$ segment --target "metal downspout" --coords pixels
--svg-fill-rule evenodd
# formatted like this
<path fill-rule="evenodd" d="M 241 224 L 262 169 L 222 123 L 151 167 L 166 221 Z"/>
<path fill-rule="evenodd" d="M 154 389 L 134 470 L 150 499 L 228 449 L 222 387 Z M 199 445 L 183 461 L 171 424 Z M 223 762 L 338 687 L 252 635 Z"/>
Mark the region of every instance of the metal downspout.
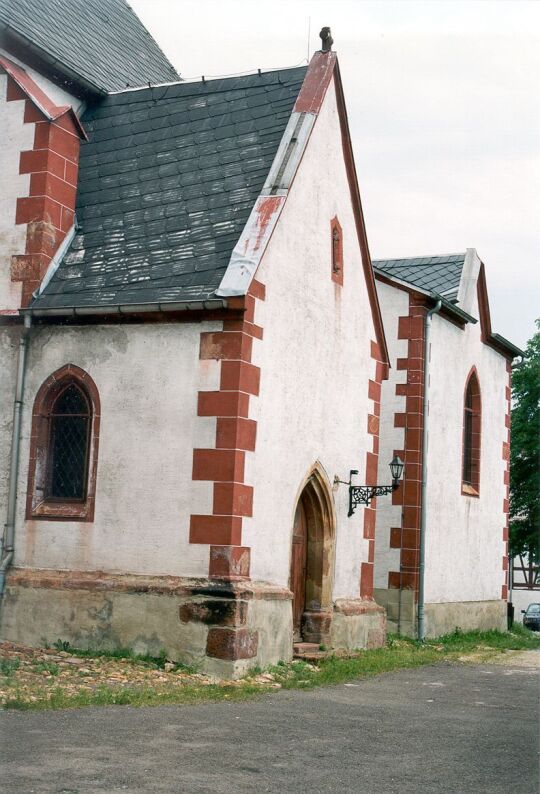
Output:
<path fill-rule="evenodd" d="M 420 502 L 421 512 L 420 535 L 419 566 L 418 603 L 418 625 L 417 634 L 419 642 L 425 640 L 425 615 L 424 604 L 425 582 L 425 546 L 427 513 L 426 508 L 427 472 L 428 431 L 429 379 L 430 351 L 430 341 L 432 316 L 440 311 L 442 304 L 441 299 L 437 299 L 436 305 L 426 313 L 424 327 L 424 333 L 423 412 L 422 457 L 421 501 Z"/>
<path fill-rule="evenodd" d="M 24 315 L 24 327 L 19 342 L 19 347 L 13 415 L 12 438 L 9 475 L 9 482 L 6 525 L 2 544 L 0 568 L 0 599 L 3 595 L 7 570 L 13 558 L 14 550 L 17 492 L 22 414 L 22 405 L 26 365 L 28 338 L 32 320 L 30 315 Z"/>

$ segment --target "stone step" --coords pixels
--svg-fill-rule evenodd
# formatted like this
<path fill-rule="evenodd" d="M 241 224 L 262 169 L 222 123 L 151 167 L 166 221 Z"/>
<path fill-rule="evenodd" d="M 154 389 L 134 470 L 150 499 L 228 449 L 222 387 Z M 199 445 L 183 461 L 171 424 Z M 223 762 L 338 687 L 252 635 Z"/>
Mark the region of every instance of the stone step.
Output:
<path fill-rule="evenodd" d="M 318 651 L 320 647 L 318 643 L 301 642 L 293 643 L 293 653 L 302 653 Z"/>

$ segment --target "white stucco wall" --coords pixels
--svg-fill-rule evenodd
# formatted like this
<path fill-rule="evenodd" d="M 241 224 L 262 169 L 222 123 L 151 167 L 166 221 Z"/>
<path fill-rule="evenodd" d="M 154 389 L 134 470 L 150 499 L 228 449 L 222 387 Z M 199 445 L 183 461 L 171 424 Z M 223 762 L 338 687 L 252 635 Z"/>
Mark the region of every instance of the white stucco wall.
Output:
<path fill-rule="evenodd" d="M 250 415 L 258 421 L 256 454 L 248 457 L 245 482 L 255 485 L 253 517 L 244 521 L 243 543 L 252 547 L 252 577 L 288 586 L 293 518 L 300 487 L 314 463 L 320 461 L 331 483 L 335 474 L 347 481 L 350 468 L 359 468 L 359 480 L 364 481 L 366 452 L 372 450 L 372 437 L 367 434 L 367 417 L 374 407 L 368 397 L 368 380 L 374 377 L 375 364 L 370 357 L 370 341 L 375 338 L 342 152 L 334 88 L 331 84 L 276 229 L 255 278 L 266 284 L 266 301 L 259 304 L 256 321 L 264 327 L 264 340 L 254 344 L 253 363 L 261 367 L 261 393 Z M 342 485 L 334 494 L 337 512 L 334 597 L 359 597 L 360 563 L 368 559 L 368 541 L 363 539 L 363 508 L 358 509 L 352 518 L 347 518 L 347 487 Z M 331 280 L 330 220 L 337 215 L 342 226 L 344 246 L 344 287 L 340 287 Z"/>
<path fill-rule="evenodd" d="M 216 419 L 197 416 L 197 390 L 219 388 L 219 364 L 215 361 L 199 361 L 200 332 L 220 330 L 223 323 L 169 324 L 91 327 L 54 327 L 33 329 L 29 352 L 21 445 L 15 566 L 189 576 L 208 575 L 208 546 L 189 544 L 189 514 L 212 512 L 212 483 L 192 481 L 193 447 L 214 447 Z M 67 363 L 76 364 L 90 374 L 99 390 L 102 409 L 94 522 L 25 521 L 25 513 L 31 409 L 38 388 L 49 375 Z M 12 399 L 2 400 L 0 428 L 11 423 Z M 7 466 L 7 458 L 2 457 L 2 467 Z"/>
<path fill-rule="evenodd" d="M 480 324 L 467 324 L 463 331 L 438 316 L 433 318 L 431 362 L 426 551 L 426 602 L 478 601 L 500 599 L 505 578 L 501 563 L 504 553 L 503 530 L 505 519 L 503 512 L 505 463 L 502 458 L 502 446 L 507 437 L 505 424 L 507 375 L 505 358 L 482 342 Z M 481 394 L 481 437 L 480 494 L 478 498 L 461 494 L 463 405 L 466 380 L 473 365 L 477 368 Z M 470 313 L 478 318 L 478 307 L 475 299 Z"/>
<path fill-rule="evenodd" d="M 30 174 L 19 175 L 19 160 L 21 151 L 33 148 L 34 132 L 34 124 L 23 124 L 25 101 L 6 102 L 7 75 L 0 73 L 0 172 L 2 176 L 0 188 L 0 309 L 14 309 L 20 307 L 21 284 L 11 282 L 11 255 L 25 253 L 26 225 L 15 225 L 16 209 L 16 201 L 18 197 L 27 196 L 29 192 Z"/>
<path fill-rule="evenodd" d="M 389 463 L 392 459 L 394 449 L 404 449 L 404 428 L 394 428 L 394 416 L 396 412 L 403 413 L 406 409 L 406 396 L 396 395 L 396 384 L 407 383 L 407 370 L 397 370 L 396 364 L 397 358 L 406 358 L 408 354 L 408 339 L 398 339 L 398 321 L 400 316 L 407 316 L 409 312 L 409 293 L 378 281 L 376 283 L 384 324 L 391 365 L 389 378 L 382 383 L 378 483 L 390 483 Z M 392 527 L 401 527 L 401 505 L 393 505 L 391 497 L 383 497 L 377 500 L 374 587 L 379 588 L 388 588 L 388 572 L 400 570 L 400 550 L 390 548 L 390 531 Z"/>
<path fill-rule="evenodd" d="M 480 323 L 466 325 L 464 331 L 438 315 L 433 320 L 431 343 L 431 370 L 429 400 L 429 436 L 425 587 L 427 603 L 499 600 L 504 579 L 502 559 L 504 551 L 503 535 L 504 463 L 502 457 L 502 445 L 507 433 L 505 425 L 507 376 L 505 358 L 481 341 Z M 396 358 L 407 356 L 407 340 L 397 340 L 398 317 L 408 315 L 408 293 L 377 281 L 379 296 L 391 362 L 390 379 L 383 384 L 379 479 L 387 478 L 387 463 L 394 449 L 403 447 L 404 430 L 394 427 L 394 413 L 405 411 L 405 397 L 395 397 L 395 383 L 406 382 L 406 371 L 396 371 Z M 463 403 L 466 380 L 473 365 L 477 367 L 482 399 L 481 477 L 479 498 L 461 494 L 462 458 Z M 400 552 L 390 548 L 390 527 L 401 526 L 401 508 L 380 499 L 377 512 L 375 587 L 388 588 L 388 570 L 399 570 Z M 468 311 L 478 319 L 476 292 L 468 285 Z"/>

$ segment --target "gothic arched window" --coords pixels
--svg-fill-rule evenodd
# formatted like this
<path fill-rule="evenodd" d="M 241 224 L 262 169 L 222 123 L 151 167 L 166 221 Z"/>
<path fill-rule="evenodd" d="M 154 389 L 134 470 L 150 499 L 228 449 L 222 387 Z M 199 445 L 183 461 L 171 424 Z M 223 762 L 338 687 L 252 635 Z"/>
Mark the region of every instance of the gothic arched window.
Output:
<path fill-rule="evenodd" d="M 91 407 L 85 394 L 76 381 L 70 381 L 59 394 L 52 405 L 49 422 L 49 446 L 47 460 L 47 487 L 46 496 L 53 499 L 84 499 L 86 491 L 87 467 L 90 442 L 89 433 L 91 421 Z"/>
<path fill-rule="evenodd" d="M 40 388 L 34 402 L 27 502 L 27 518 L 38 518 L 89 521 L 93 520 L 99 429 L 100 407 L 97 389 L 89 375 L 75 365 L 67 365 L 53 374 Z"/>
<path fill-rule="evenodd" d="M 472 369 L 468 379 L 465 391 L 463 425 L 462 483 L 462 492 L 471 495 L 478 495 L 479 491 L 480 477 L 481 420 L 481 405 L 479 384 L 476 369 Z"/>

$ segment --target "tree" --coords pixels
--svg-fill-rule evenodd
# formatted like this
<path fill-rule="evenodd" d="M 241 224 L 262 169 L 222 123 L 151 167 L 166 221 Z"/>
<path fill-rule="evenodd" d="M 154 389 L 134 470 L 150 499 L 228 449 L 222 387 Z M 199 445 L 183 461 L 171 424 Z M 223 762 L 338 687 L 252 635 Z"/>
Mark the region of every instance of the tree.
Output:
<path fill-rule="evenodd" d="M 523 362 L 513 372 L 512 392 L 513 404 L 511 419 L 510 496 L 510 547 L 512 555 L 528 554 L 534 562 L 540 560 L 540 387 L 540 319 L 536 323 L 538 330 L 528 342 Z"/>

